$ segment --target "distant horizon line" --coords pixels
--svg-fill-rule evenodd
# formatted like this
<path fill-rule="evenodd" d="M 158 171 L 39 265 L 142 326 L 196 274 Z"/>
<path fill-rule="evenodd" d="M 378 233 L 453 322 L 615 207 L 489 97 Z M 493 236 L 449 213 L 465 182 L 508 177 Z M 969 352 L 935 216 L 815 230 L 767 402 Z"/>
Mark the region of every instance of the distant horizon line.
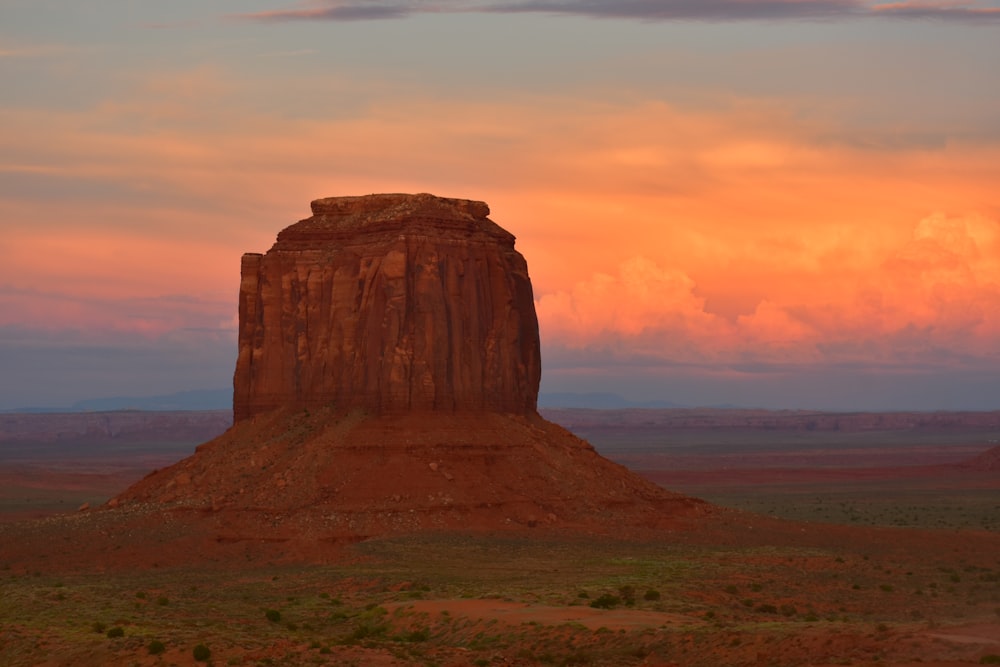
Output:
<path fill-rule="evenodd" d="M 825 413 L 834 414 L 868 413 L 873 414 L 916 413 L 987 413 L 1000 411 L 1000 406 L 992 409 L 958 408 L 894 408 L 890 409 L 858 408 L 774 407 L 741 405 L 729 403 L 709 404 L 686 404 L 657 399 L 644 401 L 629 399 L 615 392 L 539 392 L 537 409 L 568 409 L 613 411 L 618 410 L 698 410 Z M 10 408 L 0 408 L 0 414 L 38 414 L 123 412 L 218 411 L 232 409 L 232 388 L 217 388 L 213 389 L 196 389 L 156 395 L 113 396 L 78 400 L 69 405 L 53 406 L 22 406 Z"/>

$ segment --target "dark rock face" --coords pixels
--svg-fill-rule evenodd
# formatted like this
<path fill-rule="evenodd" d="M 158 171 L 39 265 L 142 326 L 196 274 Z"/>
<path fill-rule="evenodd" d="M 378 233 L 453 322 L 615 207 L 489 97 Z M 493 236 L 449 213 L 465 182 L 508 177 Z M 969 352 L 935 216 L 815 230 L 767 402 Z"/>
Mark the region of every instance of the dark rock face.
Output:
<path fill-rule="evenodd" d="M 427 195 L 388 194 L 320 199 L 312 202 L 313 216 L 283 230 L 268 253 L 243 256 L 239 302 L 239 354 L 234 379 L 234 418 L 236 422 L 281 407 L 331 407 L 338 410 L 361 408 L 378 415 L 412 411 L 479 411 L 521 414 L 535 413 L 541 369 L 537 320 L 525 259 L 514 248 L 514 237 L 490 220 L 486 203 Z"/>

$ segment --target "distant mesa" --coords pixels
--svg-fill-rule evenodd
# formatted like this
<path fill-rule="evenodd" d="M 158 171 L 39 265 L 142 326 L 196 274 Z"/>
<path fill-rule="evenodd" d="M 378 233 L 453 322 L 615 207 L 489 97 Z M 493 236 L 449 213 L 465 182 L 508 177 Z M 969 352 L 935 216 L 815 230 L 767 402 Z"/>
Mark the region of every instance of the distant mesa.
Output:
<path fill-rule="evenodd" d="M 538 400 L 539 408 L 557 408 L 610 410 L 636 408 L 643 409 L 670 409 L 687 407 L 680 404 L 662 400 L 641 401 L 629 400 L 615 393 L 599 392 L 580 393 L 576 392 L 555 392 L 540 394 Z"/>
<path fill-rule="evenodd" d="M 536 405 L 541 372 L 538 327 L 526 261 L 514 247 L 515 237 L 490 220 L 486 203 L 421 194 L 385 194 L 312 201 L 312 216 L 281 231 L 269 252 L 243 256 L 239 300 L 239 352 L 234 376 L 233 427 L 199 448 L 193 456 L 147 477 L 110 502 L 115 507 L 169 508 L 172 518 L 189 509 L 214 529 L 221 544 L 263 540 L 325 541 L 426 529 L 504 529 L 546 526 L 583 530 L 664 527 L 687 515 L 706 513 L 708 505 L 667 491 L 598 455 L 589 444 L 539 416 Z"/>
<path fill-rule="evenodd" d="M 232 402 L 232 390 L 228 389 L 192 390 L 163 395 L 147 396 L 129 396 L 89 399 L 77 401 L 65 411 L 71 412 L 80 411 L 102 411 L 127 410 L 162 411 L 203 410 L 216 410 L 228 407 Z"/>
<path fill-rule="evenodd" d="M 967 468 L 984 471 L 1000 471 L 1000 445 L 991 448 L 979 455 L 964 463 L 963 466 Z M 996 442 L 995 439 L 990 442 Z"/>

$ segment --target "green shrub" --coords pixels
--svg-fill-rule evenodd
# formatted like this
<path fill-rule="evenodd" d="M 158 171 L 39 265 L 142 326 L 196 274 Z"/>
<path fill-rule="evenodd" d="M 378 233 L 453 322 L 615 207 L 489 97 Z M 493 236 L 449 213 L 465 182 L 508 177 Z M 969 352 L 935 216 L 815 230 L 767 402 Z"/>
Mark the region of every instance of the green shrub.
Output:
<path fill-rule="evenodd" d="M 602 609 L 611 609 L 617 606 L 621 603 L 621 599 L 619 597 L 606 593 L 593 600 L 590 604 L 590 607 Z"/>
<path fill-rule="evenodd" d="M 207 662 L 211 656 L 211 651 L 205 644 L 198 644 L 193 649 L 192 654 L 195 660 L 201 662 Z"/>
<path fill-rule="evenodd" d="M 755 611 L 760 613 L 778 614 L 778 609 L 775 605 L 767 603 L 762 603 L 757 606 Z"/>
<path fill-rule="evenodd" d="M 167 606 L 169 603 L 169 599 L 165 596 L 159 596 L 156 601 L 156 603 L 160 606 Z"/>
<path fill-rule="evenodd" d="M 158 640 L 152 640 L 147 647 L 149 654 L 154 655 L 159 655 L 165 652 L 166 648 L 163 642 Z"/>
<path fill-rule="evenodd" d="M 652 589 L 650 589 L 645 592 L 644 596 L 643 596 L 645 600 L 650 601 L 656 601 L 661 599 L 661 595 L 659 591 Z"/>
<path fill-rule="evenodd" d="M 106 625 L 102 622 L 96 621 L 91 625 L 91 629 L 96 633 L 104 633 L 106 630 Z"/>
<path fill-rule="evenodd" d="M 994 654 L 988 654 L 981 657 L 979 663 L 982 664 L 1000 664 L 1000 655 Z"/>
<path fill-rule="evenodd" d="M 420 629 L 418 630 L 414 630 L 406 634 L 404 640 L 413 643 L 424 642 L 429 639 L 429 632 L 425 629 Z"/>
<path fill-rule="evenodd" d="M 356 627 L 348 637 L 348 641 L 353 642 L 359 641 L 371 637 L 376 637 L 384 634 L 388 629 L 388 625 L 377 623 L 365 623 Z"/>
<path fill-rule="evenodd" d="M 267 609 L 265 612 L 265 616 L 267 620 L 273 623 L 278 623 L 281 619 L 281 615 L 280 611 L 273 609 Z"/>
<path fill-rule="evenodd" d="M 119 638 L 124 637 L 124 629 L 119 626 L 108 629 L 106 635 L 109 638 Z"/>

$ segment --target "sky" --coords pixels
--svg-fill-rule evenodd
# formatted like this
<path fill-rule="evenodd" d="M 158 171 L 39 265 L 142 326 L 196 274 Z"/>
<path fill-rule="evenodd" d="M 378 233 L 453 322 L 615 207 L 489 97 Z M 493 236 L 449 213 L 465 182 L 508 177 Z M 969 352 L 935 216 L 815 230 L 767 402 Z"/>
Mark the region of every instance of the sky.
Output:
<path fill-rule="evenodd" d="M 542 337 L 543 392 L 609 392 L 631 400 L 791 409 L 906 410 L 1000 410 L 1000 1 L 875 2 L 867 0 L 242 0 L 127 2 L 120 0 L 0 0 L 0 409 L 64 405 L 90 398 L 230 387 L 235 362 L 240 255 L 268 250 L 279 230 L 307 216 L 312 198 L 380 192 L 423 192 L 489 202 L 492 219 L 513 233 L 530 269 Z"/>

